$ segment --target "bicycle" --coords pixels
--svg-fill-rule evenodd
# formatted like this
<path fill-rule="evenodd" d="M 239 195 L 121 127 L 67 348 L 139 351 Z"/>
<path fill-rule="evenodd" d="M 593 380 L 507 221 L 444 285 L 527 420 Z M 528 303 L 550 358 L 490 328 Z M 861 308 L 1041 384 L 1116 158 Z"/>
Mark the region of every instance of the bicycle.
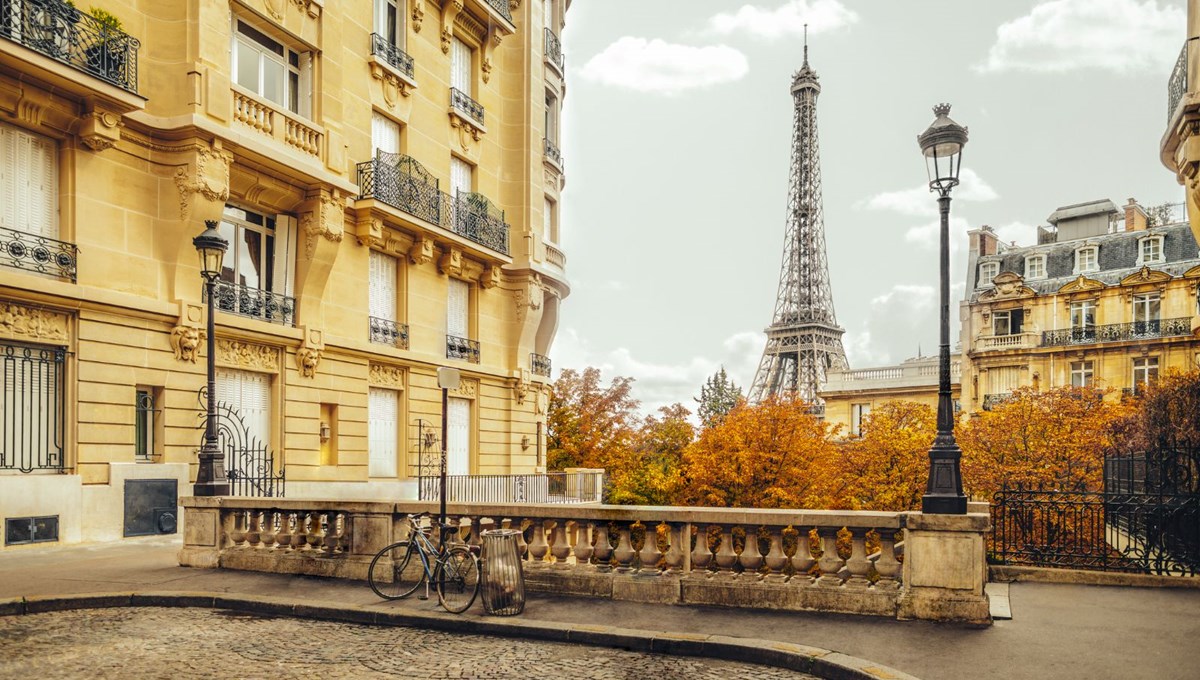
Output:
<path fill-rule="evenodd" d="M 421 527 L 417 520 L 426 515 L 410 515 L 405 518 L 409 528 L 409 539 L 396 542 L 379 551 L 370 563 L 367 582 L 377 595 L 388 600 L 398 600 L 409 596 L 424 584 L 426 593 L 421 599 L 428 599 L 430 582 L 434 585 L 440 605 L 451 613 L 461 613 L 471 606 L 478 595 L 480 566 L 476 548 L 463 545 L 447 545 L 446 536 L 457 527 L 442 524 L 439 544 L 435 545 L 431 539 L 432 527 Z M 432 565 L 430 558 L 435 556 Z"/>

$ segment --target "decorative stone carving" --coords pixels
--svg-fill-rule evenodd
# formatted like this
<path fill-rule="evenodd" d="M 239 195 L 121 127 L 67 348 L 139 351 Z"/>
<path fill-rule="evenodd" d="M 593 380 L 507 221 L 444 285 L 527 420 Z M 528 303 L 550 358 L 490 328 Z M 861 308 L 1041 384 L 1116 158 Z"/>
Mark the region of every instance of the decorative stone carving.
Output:
<path fill-rule="evenodd" d="M 335 189 L 320 190 L 319 201 L 313 209 L 301 215 L 301 226 L 306 239 L 306 256 L 311 258 L 316 249 L 318 239 L 323 238 L 336 243 L 342 241 L 344 229 L 344 207 L 345 203 L 339 190 Z"/>
<path fill-rule="evenodd" d="M 529 310 L 537 311 L 541 309 L 544 301 L 544 289 L 538 276 L 533 274 L 522 288 L 516 290 L 514 295 L 519 323 L 523 323 Z"/>
<path fill-rule="evenodd" d="M 83 121 L 79 134 L 82 142 L 94 151 L 99 152 L 112 148 L 120 138 L 120 129 L 123 125 L 119 116 L 113 113 L 105 111 L 92 111 Z"/>
<path fill-rule="evenodd" d="M 208 201 L 224 203 L 229 197 L 230 175 L 230 165 L 233 156 L 222 149 L 219 140 L 214 140 L 212 147 L 198 147 L 195 164 L 177 168 L 174 178 L 180 197 L 180 217 L 185 220 L 189 218 L 194 194 L 199 195 Z"/>
<path fill-rule="evenodd" d="M 1036 292 L 1024 284 L 1024 278 L 1012 272 L 1003 272 L 993 279 L 994 287 L 980 295 L 980 301 L 992 301 L 1036 296 Z"/>
<path fill-rule="evenodd" d="M 483 134 L 481 129 L 467 120 L 459 113 L 455 110 L 450 111 L 450 122 L 451 126 L 459 135 L 459 142 L 464 151 L 470 148 L 470 141 L 478 142 Z"/>
<path fill-rule="evenodd" d="M 371 74 L 374 80 L 379 81 L 384 100 L 390 109 L 394 109 L 399 102 L 401 97 L 411 97 L 411 85 L 408 80 L 399 76 L 389 68 L 376 61 L 371 61 L 370 66 Z"/>
<path fill-rule="evenodd" d="M 48 310 L 29 307 L 13 303 L 0 303 L 0 337 L 66 343 L 68 339 L 69 319 L 67 314 Z"/>
<path fill-rule="evenodd" d="M 1059 293 L 1066 293 L 1083 292 L 1103 289 L 1106 286 L 1102 282 L 1089 278 L 1081 273 L 1078 278 L 1065 285 L 1059 289 Z"/>
<path fill-rule="evenodd" d="M 481 65 L 481 69 L 482 79 L 485 84 L 490 82 L 491 73 L 493 69 L 493 62 L 489 55 L 483 58 Z"/>
<path fill-rule="evenodd" d="M 511 12 L 515 12 L 519 9 L 520 5 L 520 0 L 509 0 L 509 6 Z"/>
<path fill-rule="evenodd" d="M 199 344 L 204 335 L 199 329 L 182 325 L 173 327 L 170 338 L 170 344 L 175 354 L 175 360 L 196 363 Z"/>
<path fill-rule="evenodd" d="M 298 371 L 302 377 L 310 378 L 314 378 L 319 364 L 322 357 L 321 351 L 313 348 L 303 347 L 296 351 L 296 359 Z"/>
<path fill-rule="evenodd" d="M 411 263 L 415 265 L 422 265 L 432 261 L 435 249 L 435 244 L 432 238 L 425 237 L 418 237 L 408 251 L 408 255 Z"/>
<path fill-rule="evenodd" d="M 1141 269 L 1126 277 L 1121 280 L 1121 286 L 1129 286 L 1150 283 L 1165 283 L 1172 279 L 1171 275 L 1160 270 L 1156 270 L 1144 265 Z"/>
<path fill-rule="evenodd" d="M 497 286 L 501 281 L 501 272 L 500 267 L 492 265 L 488 265 L 484 269 L 479 279 L 480 286 L 484 289 L 490 289 Z"/>
<path fill-rule="evenodd" d="M 412 0 L 411 5 L 411 9 L 412 25 L 414 32 L 419 33 L 421 29 L 425 13 L 424 0 Z"/>
<path fill-rule="evenodd" d="M 452 30 L 450 24 L 443 24 L 440 37 L 441 41 L 441 48 L 444 53 L 448 54 L 452 40 Z"/>
<path fill-rule="evenodd" d="M 270 16 L 277 21 L 281 21 L 284 16 L 284 5 L 282 0 L 264 0 L 264 6 Z"/>
<path fill-rule="evenodd" d="M 222 339 L 218 338 L 216 362 L 231 367 L 270 372 L 277 372 L 279 367 L 279 348 L 236 340 Z"/>
<path fill-rule="evenodd" d="M 546 415 L 548 408 L 549 395 L 548 388 L 542 388 L 537 391 L 536 402 L 536 411 L 537 415 Z"/>
<path fill-rule="evenodd" d="M 382 220 L 371 216 L 368 210 L 361 210 L 356 220 L 356 237 L 360 245 L 371 247 L 381 248 L 385 245 L 384 225 Z"/>
<path fill-rule="evenodd" d="M 528 371 L 522 370 L 517 378 L 513 382 L 512 386 L 515 399 L 518 404 L 524 404 L 530 390 L 531 383 Z"/>
<path fill-rule="evenodd" d="M 461 276 L 463 269 L 463 258 L 461 250 L 454 248 L 449 248 L 443 253 L 438 262 L 438 268 L 440 273 L 444 275 L 450 275 Z"/>
<path fill-rule="evenodd" d="M 449 393 L 454 396 L 463 398 L 474 399 L 477 394 L 477 381 L 471 380 L 461 380 L 457 390 L 451 390 Z"/>
<path fill-rule="evenodd" d="M 372 363 L 369 368 L 368 382 L 372 385 L 396 389 L 403 389 L 405 382 L 405 374 L 404 369 L 396 366 Z"/>

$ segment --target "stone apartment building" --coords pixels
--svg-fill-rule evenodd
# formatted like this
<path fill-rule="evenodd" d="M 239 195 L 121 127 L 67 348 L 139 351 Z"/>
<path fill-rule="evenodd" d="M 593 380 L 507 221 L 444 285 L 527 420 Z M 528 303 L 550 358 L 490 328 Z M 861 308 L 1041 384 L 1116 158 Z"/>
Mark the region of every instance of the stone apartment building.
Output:
<path fill-rule="evenodd" d="M 558 134 L 565 73 L 559 37 L 569 0 L 95 0 L 96 9 L 54 0 L 0 0 L 0 364 L 4 373 L 0 427 L 0 510 L 7 545 L 43 540 L 95 540 L 164 530 L 195 475 L 206 358 L 205 305 L 194 238 L 212 220 L 230 243 L 215 298 L 217 383 L 228 468 L 242 483 L 238 491 L 302 497 L 414 499 L 422 450 L 437 448 L 429 433 L 442 416 L 436 368 L 457 366 L 465 379 L 449 401 L 448 465 L 452 474 L 535 472 L 542 468 L 549 359 L 561 301 L 569 294 L 559 242 L 559 197 L 564 181 Z"/>

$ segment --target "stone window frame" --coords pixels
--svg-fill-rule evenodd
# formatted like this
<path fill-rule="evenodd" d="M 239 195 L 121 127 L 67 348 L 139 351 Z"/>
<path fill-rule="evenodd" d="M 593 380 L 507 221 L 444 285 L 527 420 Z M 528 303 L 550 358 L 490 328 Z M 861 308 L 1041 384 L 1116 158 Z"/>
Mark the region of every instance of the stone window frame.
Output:
<path fill-rule="evenodd" d="M 976 286 L 978 288 L 985 288 L 995 287 L 992 281 L 1000 272 L 1000 262 L 997 260 L 980 262 L 979 267 L 979 280 Z M 986 270 L 992 270 L 993 272 L 991 276 L 984 275 Z"/>
<path fill-rule="evenodd" d="M 1158 264 L 1165 263 L 1164 237 L 1161 235 L 1151 235 L 1138 239 L 1138 255 L 1136 263 L 1137 266 L 1143 266 L 1149 264 Z M 1151 259 L 1147 257 L 1147 246 L 1156 247 L 1156 256 Z"/>
<path fill-rule="evenodd" d="M 1073 274 L 1079 274 L 1096 272 L 1100 270 L 1099 259 L 1099 245 L 1086 245 L 1075 249 L 1074 268 Z M 1084 256 L 1087 252 L 1091 254 L 1091 266 L 1085 268 L 1083 265 Z"/>
<path fill-rule="evenodd" d="M 230 56 L 230 78 L 232 83 L 270 106 L 315 123 L 317 98 L 316 87 L 316 50 L 289 37 L 276 26 L 271 25 L 258 18 L 239 13 L 234 11 L 231 15 Z M 250 47 L 260 50 L 267 57 L 284 67 L 285 76 L 296 75 L 296 81 L 293 86 L 290 77 L 285 77 L 284 102 L 277 102 L 237 81 L 239 36 L 246 38 Z M 271 49 L 252 35 L 240 30 L 240 24 L 259 34 L 262 38 L 276 43 L 283 54 L 267 55 L 266 50 Z M 296 108 L 292 109 L 290 105 L 290 87 L 295 89 Z M 293 64 L 290 56 L 294 54 L 296 58 Z"/>
<path fill-rule="evenodd" d="M 1093 360 L 1085 360 L 1074 361 L 1070 363 L 1068 368 L 1069 380 L 1069 384 L 1073 387 L 1089 387 L 1093 385 L 1095 381 L 1095 365 Z M 1076 385 L 1076 378 L 1077 374 L 1081 379 L 1080 384 Z"/>
<path fill-rule="evenodd" d="M 1025 258 L 1024 269 L 1025 273 L 1023 277 L 1027 280 L 1038 280 L 1047 278 L 1047 256 L 1043 253 L 1039 254 L 1030 255 Z M 1036 274 L 1032 271 L 1031 264 L 1036 263 L 1040 265 L 1040 273 Z"/>

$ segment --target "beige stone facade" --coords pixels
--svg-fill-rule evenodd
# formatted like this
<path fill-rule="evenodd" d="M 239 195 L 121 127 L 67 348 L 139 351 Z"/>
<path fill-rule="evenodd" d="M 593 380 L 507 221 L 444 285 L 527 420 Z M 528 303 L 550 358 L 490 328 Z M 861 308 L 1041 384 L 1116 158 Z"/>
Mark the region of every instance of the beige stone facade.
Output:
<path fill-rule="evenodd" d="M 936 411 L 938 403 L 939 360 L 937 356 L 909 359 L 897 365 L 842 371 L 829 371 L 827 381 L 820 394 L 825 403 L 825 421 L 840 426 L 843 436 L 855 437 L 860 435 L 863 419 L 879 406 L 890 401 L 908 401 L 923 404 Z M 957 413 L 960 401 L 961 356 L 956 353 L 951 355 L 951 394 Z"/>
<path fill-rule="evenodd" d="M 458 366 L 465 379 L 453 397 L 462 416 L 460 464 L 468 474 L 535 472 L 542 467 L 549 350 L 567 288 L 557 213 L 563 178 L 556 121 L 565 86 L 558 37 L 569 0 L 363 0 L 351 3 L 326 0 L 102 0 L 96 4 L 119 18 L 121 32 L 97 39 L 92 19 L 53 0 L 0 0 L 0 128 L 6 148 L 25 155 L 7 162 L 0 201 L 19 208 L 1 212 L 0 297 L 0 360 L 7 358 L 0 517 L 60 516 L 60 541 L 120 537 L 126 478 L 175 479 L 182 496 L 195 476 L 206 349 L 200 261 L 191 240 L 212 220 L 233 237 L 216 317 L 218 375 L 231 376 L 247 427 L 274 454 L 274 472 L 285 474 L 287 497 L 414 498 L 420 421 L 441 424 L 438 366 Z M 380 421 L 370 399 L 373 388 L 391 411 Z"/>
<path fill-rule="evenodd" d="M 1168 122 L 1160 144 L 1160 157 L 1162 162 L 1185 188 L 1188 219 L 1195 239 L 1200 243 L 1200 47 L 1196 44 L 1200 34 L 1200 0 L 1188 0 L 1186 32 L 1179 57 L 1168 80 L 1167 93 Z"/>

